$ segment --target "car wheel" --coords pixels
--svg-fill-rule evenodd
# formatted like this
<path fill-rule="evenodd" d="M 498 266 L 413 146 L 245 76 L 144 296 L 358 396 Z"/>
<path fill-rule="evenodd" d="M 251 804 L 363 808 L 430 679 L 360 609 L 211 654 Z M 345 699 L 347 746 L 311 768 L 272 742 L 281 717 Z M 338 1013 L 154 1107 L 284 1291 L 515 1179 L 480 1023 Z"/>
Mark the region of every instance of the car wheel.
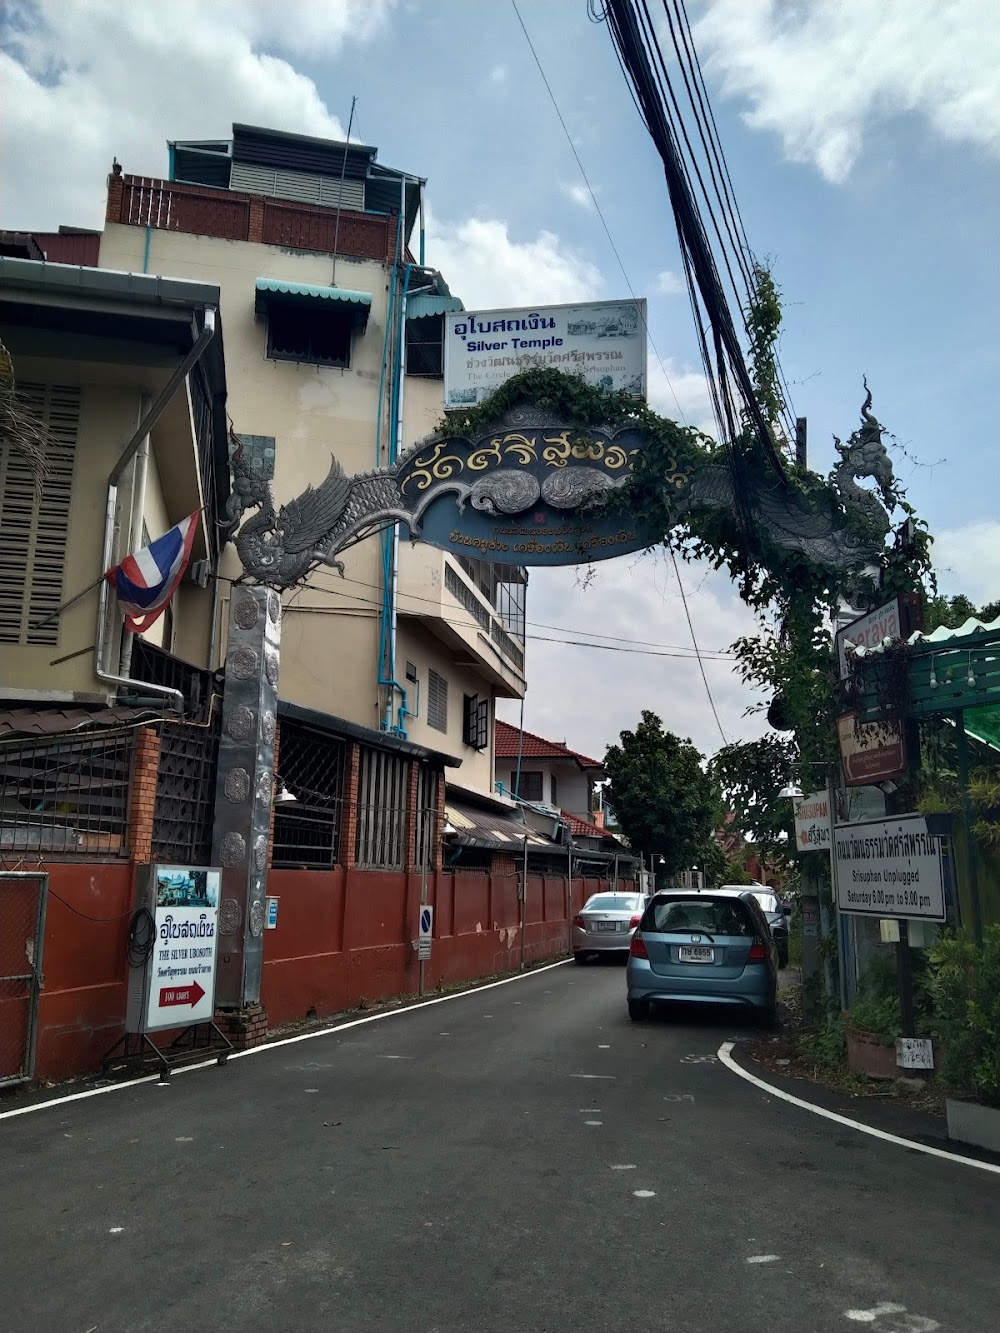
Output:
<path fill-rule="evenodd" d="M 758 1022 L 761 1027 L 767 1030 L 772 1030 L 776 1028 L 778 1024 L 777 1009 L 776 1003 L 772 1003 L 771 1005 L 758 1011 Z"/>
<path fill-rule="evenodd" d="M 628 1011 L 630 1019 L 634 1021 L 643 1021 L 649 1018 L 650 1010 L 650 1004 L 648 1000 L 638 1000 L 628 999 Z"/>
<path fill-rule="evenodd" d="M 586 962 L 586 956 L 583 952 L 576 951 L 573 955 L 574 963 L 578 965 L 584 965 Z"/>

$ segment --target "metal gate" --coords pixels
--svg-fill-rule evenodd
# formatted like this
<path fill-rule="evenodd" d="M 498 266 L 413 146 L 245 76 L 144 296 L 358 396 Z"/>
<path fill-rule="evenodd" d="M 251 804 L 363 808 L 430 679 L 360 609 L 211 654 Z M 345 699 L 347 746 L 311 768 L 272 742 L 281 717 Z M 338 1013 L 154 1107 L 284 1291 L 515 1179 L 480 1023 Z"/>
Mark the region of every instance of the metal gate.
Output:
<path fill-rule="evenodd" d="M 33 1077 L 39 1000 L 43 980 L 42 959 L 48 884 L 47 872 L 0 872 L 0 1086 L 26 1081 Z"/>

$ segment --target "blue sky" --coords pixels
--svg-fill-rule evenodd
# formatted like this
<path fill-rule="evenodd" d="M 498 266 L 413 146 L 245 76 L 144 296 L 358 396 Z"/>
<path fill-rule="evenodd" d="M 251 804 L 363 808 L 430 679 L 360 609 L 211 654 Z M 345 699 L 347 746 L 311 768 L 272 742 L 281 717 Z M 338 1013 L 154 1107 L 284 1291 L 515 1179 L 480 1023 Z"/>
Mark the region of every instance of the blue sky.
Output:
<path fill-rule="evenodd" d="M 998 221 L 1000 217 L 1000 9 L 993 0 L 921 0 L 775 5 L 765 0 L 716 0 L 688 6 L 746 229 L 756 252 L 770 257 L 787 306 L 782 356 L 797 412 L 809 418 L 811 464 L 826 471 L 832 461 L 831 436 L 854 429 L 867 373 L 877 414 L 919 464 L 897 457 L 896 469 L 936 534 L 943 584 L 984 600 L 1000 596 L 995 439 L 1000 399 Z M 394 4 L 251 0 L 130 0 L 49 0 L 0 6 L 0 72 L 11 122 L 0 149 L 0 216 L 4 226 L 100 225 L 106 173 L 114 152 L 131 173 L 162 174 L 167 138 L 226 136 L 234 118 L 320 134 L 340 132 L 357 93 L 355 131 L 388 163 L 429 178 L 429 255 L 470 307 L 622 295 L 626 287 L 509 0 Z M 679 260 L 661 165 L 638 119 L 603 25 L 590 22 L 584 0 L 521 0 L 520 9 L 637 294 L 649 297 L 651 335 L 688 420 L 709 424 L 687 299 L 667 291 Z M 650 706 L 709 751 L 720 739 L 693 662 L 531 644 L 527 724 L 593 751 Z M 573 571 L 533 575 L 530 619 L 660 644 L 689 644 L 673 576 L 660 557 L 608 563 L 585 590 Z M 725 578 L 686 570 L 694 623 L 704 648 L 720 649 L 751 623 Z M 726 735 L 753 735 L 761 724 L 740 717 L 750 698 L 722 662 L 707 667 Z M 651 354 L 652 401 L 670 416 L 678 410 Z M 581 715 L 580 696 L 601 703 Z"/>

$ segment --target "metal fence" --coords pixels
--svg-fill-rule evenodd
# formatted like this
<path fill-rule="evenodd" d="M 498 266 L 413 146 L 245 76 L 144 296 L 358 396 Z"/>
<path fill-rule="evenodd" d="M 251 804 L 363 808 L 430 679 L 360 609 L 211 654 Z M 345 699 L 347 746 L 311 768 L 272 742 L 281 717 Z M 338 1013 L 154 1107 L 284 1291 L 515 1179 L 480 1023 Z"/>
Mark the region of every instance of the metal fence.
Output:
<path fill-rule="evenodd" d="M 211 863 L 216 776 L 220 734 L 220 711 L 217 710 L 208 724 L 168 722 L 162 726 L 152 836 L 152 855 L 154 860 L 181 865 L 207 866 Z"/>
<path fill-rule="evenodd" d="M 125 857 L 129 849 L 128 812 L 134 736 L 133 728 L 39 737 L 18 737 L 0 742 L 0 855 L 6 859 L 38 857 L 42 853 L 55 857 L 104 856 Z"/>
<path fill-rule="evenodd" d="M 273 866 L 284 868 L 331 868 L 339 861 L 346 761 L 348 749 L 347 741 L 310 730 L 285 719 L 281 727 L 273 849 Z"/>
<path fill-rule="evenodd" d="M 439 775 L 437 771 L 423 764 L 418 766 L 416 819 L 415 834 L 415 864 L 419 867 L 432 868 L 434 854 Z"/>
<path fill-rule="evenodd" d="M 27 1081 L 33 1077 L 38 1008 L 42 977 L 42 956 L 48 876 L 40 872 L 0 872 L 0 1086 Z"/>

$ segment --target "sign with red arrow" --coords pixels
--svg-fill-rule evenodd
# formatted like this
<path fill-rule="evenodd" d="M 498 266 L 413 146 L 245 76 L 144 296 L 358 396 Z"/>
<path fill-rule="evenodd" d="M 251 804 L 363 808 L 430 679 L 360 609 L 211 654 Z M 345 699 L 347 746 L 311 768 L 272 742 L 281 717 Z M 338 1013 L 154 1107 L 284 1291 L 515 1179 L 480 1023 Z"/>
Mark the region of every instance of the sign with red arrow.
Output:
<path fill-rule="evenodd" d="M 795 828 L 796 848 L 797 852 L 816 851 L 830 851 L 831 843 L 832 823 L 829 794 L 826 789 L 803 796 L 795 802 Z"/>
<path fill-rule="evenodd" d="M 190 985 L 161 988 L 159 996 L 159 1006 L 162 1008 L 185 1005 L 194 1007 L 207 993 L 197 981 L 193 981 Z"/>

